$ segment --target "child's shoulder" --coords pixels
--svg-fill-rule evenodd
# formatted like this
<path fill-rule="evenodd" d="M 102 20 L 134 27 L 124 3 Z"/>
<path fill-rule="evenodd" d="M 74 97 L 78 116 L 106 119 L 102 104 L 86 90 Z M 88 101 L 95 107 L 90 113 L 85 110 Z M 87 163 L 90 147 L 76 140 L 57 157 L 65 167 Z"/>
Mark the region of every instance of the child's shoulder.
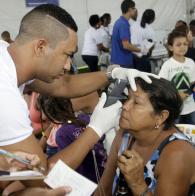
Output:
<path fill-rule="evenodd" d="M 174 59 L 172 57 L 168 59 L 163 63 L 163 66 L 167 66 L 168 65 L 173 64 Z"/>
<path fill-rule="evenodd" d="M 186 57 L 185 58 L 186 63 L 188 63 L 195 64 L 195 61 L 194 63 L 193 59 Z"/>

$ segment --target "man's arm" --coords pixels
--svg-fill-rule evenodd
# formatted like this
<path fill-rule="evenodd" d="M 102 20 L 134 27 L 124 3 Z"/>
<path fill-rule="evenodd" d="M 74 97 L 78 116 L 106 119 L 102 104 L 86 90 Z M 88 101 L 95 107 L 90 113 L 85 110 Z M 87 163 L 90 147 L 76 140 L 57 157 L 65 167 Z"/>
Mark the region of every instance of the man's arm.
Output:
<path fill-rule="evenodd" d="M 141 49 L 137 48 L 136 46 L 132 44 L 127 40 L 123 40 L 122 42 L 123 48 L 132 52 L 141 52 Z"/>
<path fill-rule="evenodd" d="M 73 108 L 74 111 L 77 112 L 81 110 L 86 113 L 92 113 L 99 100 L 99 96 L 96 90 L 95 92 L 91 93 L 88 95 L 81 97 L 71 99 L 72 104 Z"/>
<path fill-rule="evenodd" d="M 50 168 L 60 159 L 68 165 L 73 169 L 77 169 L 78 167 L 82 162 L 85 158 L 86 156 L 96 143 L 98 142 L 99 138 L 95 131 L 89 127 L 85 129 L 85 131 L 79 136 L 80 137 L 68 146 L 53 156 L 48 160 L 49 168 Z"/>
<path fill-rule="evenodd" d="M 72 143 L 64 149 L 50 158 L 49 163 L 50 167 L 53 163 L 55 163 L 59 158 L 75 170 L 81 163 L 84 159 L 88 153 L 98 141 L 101 136 L 110 130 L 115 127 L 118 118 L 120 114 L 120 109 L 122 105 L 119 101 L 116 103 L 110 106 L 105 108 L 103 107 L 106 101 L 106 95 L 107 94 L 103 93 L 91 116 L 90 121 L 87 127 L 83 133 Z M 106 116 L 106 121 L 104 120 L 105 118 Z"/>
<path fill-rule="evenodd" d="M 103 87 L 108 84 L 108 81 L 105 72 L 101 71 L 103 72 L 86 73 L 82 74 L 72 75 L 65 74 L 62 78 L 58 79 L 51 83 L 46 83 L 39 80 L 36 80 L 28 86 L 31 90 L 38 92 L 42 94 L 46 94 L 48 95 L 62 97 L 66 97 L 70 98 L 83 96 Z"/>

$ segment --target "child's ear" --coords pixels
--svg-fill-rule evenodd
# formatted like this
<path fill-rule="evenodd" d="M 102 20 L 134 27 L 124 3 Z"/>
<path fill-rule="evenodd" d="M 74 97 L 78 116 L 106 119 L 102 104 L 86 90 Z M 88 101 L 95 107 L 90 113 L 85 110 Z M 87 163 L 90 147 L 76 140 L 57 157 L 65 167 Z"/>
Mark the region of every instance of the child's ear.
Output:
<path fill-rule="evenodd" d="M 173 47 L 170 45 L 168 45 L 168 50 L 172 52 L 173 51 Z"/>

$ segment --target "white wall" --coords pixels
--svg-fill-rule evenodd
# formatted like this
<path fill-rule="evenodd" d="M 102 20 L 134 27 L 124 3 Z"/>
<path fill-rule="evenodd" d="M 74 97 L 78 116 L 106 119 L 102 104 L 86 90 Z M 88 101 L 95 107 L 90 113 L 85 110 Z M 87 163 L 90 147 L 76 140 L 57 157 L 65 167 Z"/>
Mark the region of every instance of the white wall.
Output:
<path fill-rule="evenodd" d="M 82 48 L 84 33 L 88 26 L 88 19 L 91 14 L 97 14 L 101 15 L 106 12 L 110 13 L 112 17 L 112 23 L 121 15 L 120 6 L 122 0 L 60 0 L 60 6 L 64 8 L 71 13 L 73 17 L 76 21 L 78 25 L 79 29 L 78 33 L 79 41 L 78 45 L 79 47 L 79 52 L 76 56 L 77 64 L 83 64 L 83 63 L 80 57 L 80 51 Z M 140 16 L 144 10 L 148 8 L 154 9 L 156 13 L 156 19 L 153 26 L 156 31 L 157 29 L 160 39 L 165 32 L 169 32 L 174 26 L 175 22 L 180 19 L 187 20 L 186 11 L 186 1 L 184 0 L 139 0 L 135 0 L 137 8 Z M 31 9 L 25 7 L 25 0 L 0 0 L 0 32 L 6 30 L 10 31 L 13 37 L 17 36 L 20 21 L 23 15 Z"/>

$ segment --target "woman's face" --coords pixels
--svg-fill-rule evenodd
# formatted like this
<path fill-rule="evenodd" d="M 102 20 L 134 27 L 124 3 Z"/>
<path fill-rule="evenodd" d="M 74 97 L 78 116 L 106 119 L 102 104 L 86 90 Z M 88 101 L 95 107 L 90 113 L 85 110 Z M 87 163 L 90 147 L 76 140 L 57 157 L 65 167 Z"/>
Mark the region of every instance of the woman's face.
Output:
<path fill-rule="evenodd" d="M 122 129 L 129 129 L 134 131 L 145 130 L 149 130 L 154 129 L 156 121 L 157 115 L 155 115 L 154 111 L 147 94 L 138 86 L 136 93 L 131 90 L 129 90 L 128 99 L 123 106 L 119 124 Z"/>

